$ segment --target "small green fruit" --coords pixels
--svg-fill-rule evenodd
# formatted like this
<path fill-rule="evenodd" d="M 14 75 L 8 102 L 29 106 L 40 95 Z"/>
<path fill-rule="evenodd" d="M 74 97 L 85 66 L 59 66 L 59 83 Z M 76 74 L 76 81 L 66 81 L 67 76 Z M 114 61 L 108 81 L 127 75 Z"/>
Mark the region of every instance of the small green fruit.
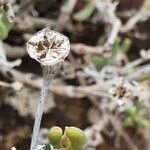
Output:
<path fill-rule="evenodd" d="M 56 126 L 54 127 L 52 127 L 49 131 L 48 136 L 50 144 L 55 148 L 60 148 L 61 146 L 61 141 L 63 132 L 61 128 Z"/>

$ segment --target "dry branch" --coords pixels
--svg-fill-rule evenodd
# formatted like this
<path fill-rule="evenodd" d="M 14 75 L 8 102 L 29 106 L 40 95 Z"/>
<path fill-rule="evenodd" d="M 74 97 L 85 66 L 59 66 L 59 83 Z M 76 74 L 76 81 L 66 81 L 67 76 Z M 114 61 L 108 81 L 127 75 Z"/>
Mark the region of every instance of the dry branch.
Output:
<path fill-rule="evenodd" d="M 78 44 L 71 44 L 71 50 L 78 54 L 94 54 L 103 55 L 105 51 L 106 48 L 105 47 L 95 46 L 97 47 L 93 46 L 89 46 L 81 43 L 76 43 Z"/>

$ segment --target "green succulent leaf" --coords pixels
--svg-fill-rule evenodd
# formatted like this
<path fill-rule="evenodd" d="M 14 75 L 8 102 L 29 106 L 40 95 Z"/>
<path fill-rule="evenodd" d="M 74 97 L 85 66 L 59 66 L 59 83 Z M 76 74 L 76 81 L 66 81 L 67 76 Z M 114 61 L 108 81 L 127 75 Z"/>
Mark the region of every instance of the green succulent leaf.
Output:
<path fill-rule="evenodd" d="M 122 49 L 121 47 L 121 52 L 126 54 L 130 48 L 131 46 L 131 40 L 129 38 L 125 38 L 122 43 L 122 47 L 121 45 Z"/>
<path fill-rule="evenodd" d="M 1 20 L 0 23 L 0 39 L 2 39 L 2 40 L 7 38 L 8 34 L 8 31 L 5 25 Z"/>
<path fill-rule="evenodd" d="M 5 12 L 1 11 L 0 12 L 0 39 L 4 40 L 5 39 L 6 39 L 10 30 L 12 26 L 13 25 L 9 22 L 7 17 L 6 16 Z"/>
<path fill-rule="evenodd" d="M 48 136 L 50 144 L 55 148 L 57 148 L 57 149 L 61 147 L 61 141 L 63 133 L 62 129 L 59 127 L 56 126 L 52 127 L 49 131 Z"/>
<path fill-rule="evenodd" d="M 97 70 L 101 70 L 103 67 L 109 63 L 109 59 L 107 58 L 96 56 L 92 58 L 92 62 L 96 68 Z"/>
<path fill-rule="evenodd" d="M 137 110 L 138 113 L 142 108 L 142 104 L 138 97 L 137 97 L 135 102 L 135 106 Z"/>
<path fill-rule="evenodd" d="M 85 144 L 86 138 L 84 133 L 81 129 L 74 127 L 68 127 L 67 129 L 66 127 L 65 133 L 66 135 L 69 139 L 71 143 L 70 148 L 70 150 L 82 150 L 83 145 Z"/>
<path fill-rule="evenodd" d="M 92 0 L 87 0 L 87 1 L 84 7 L 78 12 L 73 15 L 73 19 L 79 22 L 81 22 L 87 20 L 92 14 L 94 10 L 94 1 Z"/>
<path fill-rule="evenodd" d="M 123 39 L 123 40 L 119 37 L 118 36 L 113 46 L 112 51 L 112 57 L 114 57 L 119 53 L 121 53 L 126 54 L 130 48 L 131 44 L 131 40 L 128 38 Z"/>
<path fill-rule="evenodd" d="M 61 128 L 56 126 L 52 127 L 49 131 L 48 136 L 49 140 L 49 144 L 45 145 L 45 150 L 57 150 L 55 149 L 60 150 L 83 150 L 83 145 L 85 144 L 85 140 L 86 140 L 84 132 L 80 129 L 75 127 L 66 127 L 64 133 L 63 132 Z"/>
<path fill-rule="evenodd" d="M 111 51 L 112 55 L 111 56 L 106 58 L 107 57 L 104 57 L 96 55 L 92 56 L 91 63 L 94 64 L 94 65 L 98 71 L 102 69 L 105 66 L 113 63 L 113 62 L 117 57 L 119 54 L 123 54 L 127 53 L 127 52 L 129 49 L 131 45 L 131 42 L 129 38 L 125 38 L 123 41 L 120 37 L 117 37 L 117 38 L 113 46 L 112 45 L 112 49 Z"/>
<path fill-rule="evenodd" d="M 125 110 L 124 115 L 124 121 L 123 119 L 124 126 L 128 127 L 129 126 L 139 127 L 144 128 L 150 128 L 150 121 L 145 118 L 141 116 L 140 117 L 140 112 L 142 108 L 142 104 L 139 99 L 138 97 L 134 100 L 136 100 L 133 106 L 130 107 Z"/>

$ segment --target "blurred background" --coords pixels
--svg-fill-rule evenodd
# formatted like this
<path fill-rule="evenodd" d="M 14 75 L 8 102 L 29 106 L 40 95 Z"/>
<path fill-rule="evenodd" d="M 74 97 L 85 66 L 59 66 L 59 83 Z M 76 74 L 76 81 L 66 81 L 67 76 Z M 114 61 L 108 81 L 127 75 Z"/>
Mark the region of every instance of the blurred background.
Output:
<path fill-rule="evenodd" d="M 85 146 L 85 150 L 150 150 L 150 54 L 150 0 L 0 0 L 0 150 L 9 150 L 14 146 L 19 150 L 29 150 L 36 109 L 42 83 L 42 69 L 39 63 L 29 57 L 26 50 L 26 42 L 37 32 L 46 27 L 57 31 L 65 35 L 70 39 L 71 49 L 69 55 L 61 66 L 60 70 L 53 80 L 49 92 L 42 120 L 40 137 L 41 143 L 45 142 L 45 131 L 55 125 L 62 127 L 69 126 L 75 126 L 80 128 L 85 131 L 87 138 Z"/>

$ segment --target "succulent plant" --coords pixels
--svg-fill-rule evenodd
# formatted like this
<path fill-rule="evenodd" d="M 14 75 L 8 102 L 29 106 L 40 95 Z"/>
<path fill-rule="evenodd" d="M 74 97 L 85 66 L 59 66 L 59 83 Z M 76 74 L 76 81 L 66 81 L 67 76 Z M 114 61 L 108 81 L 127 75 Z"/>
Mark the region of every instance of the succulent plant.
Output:
<path fill-rule="evenodd" d="M 86 139 L 84 132 L 80 129 L 76 127 L 66 127 L 64 133 L 63 132 L 61 128 L 56 126 L 54 127 L 52 127 L 49 131 L 48 136 L 50 144 L 55 148 L 53 149 L 64 150 L 82 150 L 85 143 Z"/>

